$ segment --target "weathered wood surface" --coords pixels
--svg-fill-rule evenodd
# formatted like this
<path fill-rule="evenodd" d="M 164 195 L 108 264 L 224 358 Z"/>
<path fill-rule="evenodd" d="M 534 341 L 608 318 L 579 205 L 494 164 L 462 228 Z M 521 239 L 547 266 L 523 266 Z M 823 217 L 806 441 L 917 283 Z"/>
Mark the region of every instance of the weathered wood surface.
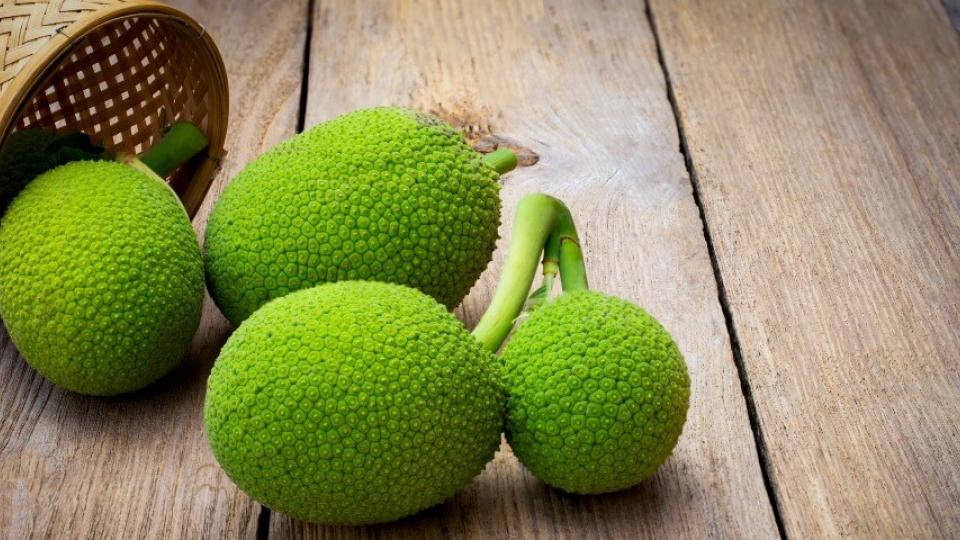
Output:
<path fill-rule="evenodd" d="M 260 507 L 236 489 L 215 463 L 202 431 L 201 412 L 206 376 L 219 347 L 226 337 L 228 328 L 210 301 L 206 302 L 202 323 L 183 365 L 159 383 L 128 397 L 105 399 L 84 397 L 58 390 L 31 370 L 17 353 L 5 330 L 0 331 L 0 536 L 7 538 L 204 538 L 255 537 Z M 243 0 L 226 3 L 197 0 L 178 0 L 171 2 L 197 17 L 214 36 L 225 57 L 231 85 L 231 108 L 228 155 L 212 191 L 218 192 L 242 165 L 271 144 L 295 131 L 305 35 L 306 0 Z M 209 210 L 210 196 L 195 223 L 200 230 Z"/>
<path fill-rule="evenodd" d="M 238 491 L 215 464 L 202 433 L 201 414 L 205 376 L 229 330 L 211 302 L 184 365 L 159 384 L 133 396 L 113 399 L 84 398 L 57 390 L 27 367 L 6 334 L 0 330 L 0 537 L 254 537 L 258 532 L 275 537 L 622 537 L 777 536 L 772 503 L 767 498 L 700 219 L 684 164 L 654 38 L 642 5 L 627 0 L 494 3 L 317 1 L 306 107 L 307 126 L 358 107 L 398 103 L 432 110 L 465 129 L 481 147 L 506 141 L 536 163 L 505 176 L 503 243 L 507 245 L 513 205 L 525 192 L 544 191 L 568 199 L 583 233 L 593 286 L 644 305 L 674 333 L 690 367 L 694 386 L 689 421 L 676 453 L 654 478 L 633 491 L 598 497 L 572 497 L 548 488 L 524 472 L 506 447 L 474 483 L 450 502 L 395 524 L 364 528 L 326 528 L 304 524 L 275 513 L 258 525 L 261 507 Z M 960 536 L 960 159 L 960 39 L 941 0 L 878 1 L 650 0 L 700 196 L 759 424 L 779 511 L 789 536 Z M 307 19 L 306 0 L 174 0 L 204 23 L 224 52 L 231 84 L 230 153 L 194 225 L 201 232 L 211 203 L 242 165 L 296 129 Z M 490 298 L 502 250 L 457 314 L 472 326 Z"/>
<path fill-rule="evenodd" d="M 543 6 L 536 2 L 318 2 L 314 20 L 306 121 L 308 126 L 356 108 L 384 104 L 410 105 L 436 112 L 488 143 L 493 134 L 539 154 L 539 163 L 505 176 L 503 236 L 507 241 L 513 206 L 522 194 L 543 190 L 568 200 L 583 232 L 593 287 L 639 302 L 664 322 L 677 339 L 689 365 L 694 385 L 689 420 L 676 452 L 656 476 L 637 489 L 618 494 L 594 497 L 571 497 L 547 488 L 523 471 L 509 451 L 501 452 L 494 463 L 464 492 L 446 504 L 395 524 L 365 528 L 328 528 L 305 525 L 276 513 L 271 516 L 271 537 L 508 537 L 527 538 L 776 536 L 776 527 L 764 487 L 697 209 L 679 149 L 678 137 L 653 39 L 641 2 L 617 1 L 598 4 L 588 0 Z M 472 325 L 488 302 L 502 256 L 502 249 L 458 313 Z"/>
<path fill-rule="evenodd" d="M 651 5 L 677 101 L 690 154 L 772 468 L 770 472 L 788 535 L 799 538 L 825 536 L 960 537 L 960 166 L 960 40 L 940 0 L 883 1 L 693 0 L 652 0 Z"/>

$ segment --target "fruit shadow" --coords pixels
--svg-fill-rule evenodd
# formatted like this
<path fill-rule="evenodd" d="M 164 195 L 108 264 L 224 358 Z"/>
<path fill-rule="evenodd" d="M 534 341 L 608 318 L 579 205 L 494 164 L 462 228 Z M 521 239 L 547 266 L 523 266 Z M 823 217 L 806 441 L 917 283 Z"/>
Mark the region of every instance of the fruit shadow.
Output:
<path fill-rule="evenodd" d="M 505 443 L 495 458 L 469 486 L 448 501 L 395 522 L 357 527 L 317 525 L 296 521 L 281 515 L 272 516 L 275 526 L 295 529 L 305 537 L 323 538 L 438 538 L 461 537 L 536 538 L 630 537 L 648 536 L 671 528 L 662 522 L 669 515 L 666 506 L 682 506 L 683 488 L 675 485 L 678 475 L 662 471 L 634 488 L 602 495 L 574 495 L 551 487 L 534 477 L 521 466 Z M 685 467 L 669 460 L 664 468 Z"/>
<path fill-rule="evenodd" d="M 0 332 L 0 345 L 3 361 L 0 371 L 20 381 L 17 391 L 19 395 L 8 406 L 18 410 L 25 403 L 42 403 L 42 409 L 32 409 L 31 417 L 18 418 L 17 423 L 43 425 L 74 437 L 80 437 L 74 443 L 84 439 L 108 436 L 120 441 L 126 436 L 148 440 L 178 432 L 187 427 L 198 426 L 201 415 L 205 384 L 217 354 L 230 333 L 230 326 L 207 298 L 204 307 L 201 323 L 180 363 L 170 372 L 145 388 L 117 396 L 102 397 L 82 395 L 57 387 L 37 373 L 19 353 L 4 326 Z"/>

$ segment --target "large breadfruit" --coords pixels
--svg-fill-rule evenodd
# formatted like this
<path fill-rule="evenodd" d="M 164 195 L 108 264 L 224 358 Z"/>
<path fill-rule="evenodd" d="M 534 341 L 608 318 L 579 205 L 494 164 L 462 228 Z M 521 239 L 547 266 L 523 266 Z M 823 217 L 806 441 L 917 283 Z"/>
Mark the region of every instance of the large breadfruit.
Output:
<path fill-rule="evenodd" d="M 244 169 L 230 184 L 212 212 L 205 235 L 206 263 L 211 293 L 222 312 L 237 325 L 265 302 L 302 288 L 340 280 L 376 280 L 416 287 L 451 309 L 461 301 L 490 260 L 496 242 L 500 211 L 498 173 L 481 161 L 481 155 L 468 146 L 461 134 L 434 116 L 403 108 L 378 108 L 357 111 L 329 121 L 276 146 Z"/>
<path fill-rule="evenodd" d="M 504 396 L 498 360 L 481 346 L 445 308 L 423 293 L 407 287 L 374 282 L 343 281 L 299 291 L 268 303 L 244 322 L 225 344 L 209 378 L 205 409 L 205 425 L 216 459 L 239 487 L 266 506 L 295 517 L 315 522 L 361 524 L 394 520 L 444 501 L 479 474 L 499 446 L 503 417 Z"/>
<path fill-rule="evenodd" d="M 191 224 L 173 192 L 161 181 L 117 162 L 76 161 L 39 175 L 16 198 L 0 224 L 0 311 L 12 338 L 24 357 L 40 374 L 68 390 L 91 395 L 112 395 L 136 390 L 159 378 L 178 363 L 199 323 L 204 289 L 202 256 Z"/>

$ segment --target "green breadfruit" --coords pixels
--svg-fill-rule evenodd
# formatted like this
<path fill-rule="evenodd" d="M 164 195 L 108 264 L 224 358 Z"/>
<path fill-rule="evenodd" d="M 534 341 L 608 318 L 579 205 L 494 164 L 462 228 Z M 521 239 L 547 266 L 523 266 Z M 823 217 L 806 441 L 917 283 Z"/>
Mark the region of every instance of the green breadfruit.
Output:
<path fill-rule="evenodd" d="M 481 471 L 499 446 L 503 417 L 504 398 L 498 362 L 437 301 L 409 287 L 373 282 L 344 281 L 303 290 L 270 302 L 245 321 L 225 344 L 209 378 L 204 417 L 208 436 L 217 461 L 242 490 L 268 507 L 300 519 L 326 523 L 361 524 L 395 520 L 446 500 Z"/>
<path fill-rule="evenodd" d="M 42 375 L 68 390 L 95 395 L 113 395 L 141 388 L 168 372 L 180 359 L 199 323 L 204 290 L 202 257 L 191 225 L 177 198 L 165 184 L 120 163 L 80 161 L 64 165 L 37 177 L 15 200 L 0 224 L 0 312 L 14 341 L 27 361 Z"/>
<path fill-rule="evenodd" d="M 688 406 L 690 380 L 681 354 L 666 330 L 641 308 L 622 300 L 592 291 L 565 292 L 560 298 L 535 310 L 518 328 L 503 353 L 509 399 L 507 409 L 507 438 L 517 458 L 537 477 L 551 485 L 572 493 L 603 493 L 631 487 L 651 475 L 672 451 L 682 430 Z"/>
<path fill-rule="evenodd" d="M 9 136 L 0 150 L 0 217 L 19 192 L 32 180 L 39 175 L 58 166 L 72 161 L 94 159 L 103 153 L 103 149 L 93 144 L 87 136 L 81 133 L 74 133 L 63 135 L 53 131 L 35 128 L 15 132 Z"/>
<path fill-rule="evenodd" d="M 212 296 L 228 319 L 237 325 L 268 300 L 325 282 L 362 279 L 397 283 L 420 289 L 451 309 L 461 301 L 490 260 L 498 235 L 500 203 L 496 171 L 482 163 L 480 155 L 467 145 L 462 135 L 433 116 L 403 108 L 379 108 L 356 111 L 327 122 L 276 146 L 244 169 L 227 188 L 210 216 L 205 236 L 208 279 Z"/>

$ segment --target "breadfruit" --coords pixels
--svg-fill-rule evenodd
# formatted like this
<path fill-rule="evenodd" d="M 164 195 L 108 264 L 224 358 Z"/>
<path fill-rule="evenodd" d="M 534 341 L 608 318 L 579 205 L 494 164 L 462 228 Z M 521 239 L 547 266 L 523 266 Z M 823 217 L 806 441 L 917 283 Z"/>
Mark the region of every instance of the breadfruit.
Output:
<path fill-rule="evenodd" d="M 681 353 L 665 329 L 644 310 L 628 302 L 594 291 L 566 292 L 556 300 L 537 309 L 518 328 L 503 352 L 508 395 L 507 418 L 507 438 L 518 459 L 537 477 L 551 485 L 572 493 L 603 493 L 631 487 L 651 475 L 672 451 L 683 428 L 688 407 L 690 380 Z"/>
<path fill-rule="evenodd" d="M 504 398 L 499 364 L 442 305 L 420 292 L 403 286 L 373 282 L 344 281 L 302 290 L 269 302 L 244 322 L 226 342 L 209 378 L 204 417 L 208 437 L 217 461 L 242 490 L 266 506 L 299 519 L 322 523 L 361 524 L 394 520 L 442 502 L 479 474 L 499 446 L 503 417 Z"/>
<path fill-rule="evenodd" d="M 179 361 L 199 323 L 204 288 L 202 256 L 192 227 L 178 199 L 165 184 L 125 165 L 106 161 L 75 161 L 40 175 L 17 197 L 0 223 L 0 312 L 20 353 L 40 374 L 68 390 L 91 395 L 114 395 L 141 388 L 168 372 Z"/>
<path fill-rule="evenodd" d="M 266 301 L 296 290 L 339 280 L 371 280 L 395 283 L 418 288 L 451 309 L 461 301 L 490 260 L 497 239 L 500 211 L 498 172 L 485 165 L 459 132 L 431 115 L 402 108 L 378 108 L 356 111 L 324 123 L 276 146 L 246 167 L 229 185 L 212 211 L 204 238 L 210 292 L 223 313 L 236 326 Z"/>

